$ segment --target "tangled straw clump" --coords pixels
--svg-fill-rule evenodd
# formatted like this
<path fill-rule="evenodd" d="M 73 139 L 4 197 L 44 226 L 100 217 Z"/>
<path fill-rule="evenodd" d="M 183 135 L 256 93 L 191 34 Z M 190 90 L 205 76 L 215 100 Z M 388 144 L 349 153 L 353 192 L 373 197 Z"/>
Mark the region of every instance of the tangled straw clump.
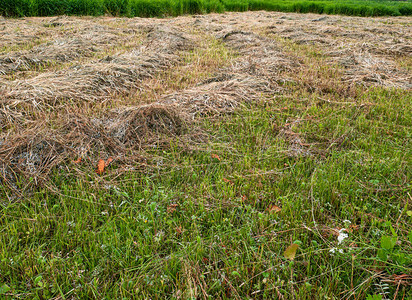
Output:
<path fill-rule="evenodd" d="M 35 127 L 13 136 L 2 142 L 0 149 L 0 168 L 3 181 L 12 187 L 21 176 L 34 179 L 33 184 L 44 183 L 52 171 L 63 162 L 67 162 L 76 157 L 80 157 L 92 164 L 99 157 L 115 157 L 118 162 L 134 164 L 140 159 L 140 151 L 145 148 L 160 145 L 169 138 L 175 136 L 182 136 L 186 132 L 187 124 L 181 113 L 171 106 L 153 105 L 131 107 L 121 110 L 114 111 L 101 118 L 88 118 L 80 114 L 70 114 L 60 118 L 60 122 L 52 131 L 49 124 L 39 124 Z"/>

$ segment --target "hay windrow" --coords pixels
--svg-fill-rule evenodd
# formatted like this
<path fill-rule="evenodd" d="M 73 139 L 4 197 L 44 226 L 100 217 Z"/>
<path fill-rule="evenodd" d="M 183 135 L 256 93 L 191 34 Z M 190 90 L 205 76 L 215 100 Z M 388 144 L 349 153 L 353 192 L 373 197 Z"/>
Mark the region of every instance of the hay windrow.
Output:
<path fill-rule="evenodd" d="M 108 99 L 114 95 L 123 95 L 128 94 L 134 90 L 139 89 L 139 84 L 141 80 L 152 76 L 162 68 L 166 68 L 176 58 L 168 55 L 157 54 L 153 55 L 146 55 L 140 52 L 136 51 L 103 59 L 93 64 L 75 66 L 58 72 L 44 73 L 27 80 L 16 80 L 7 86 L 7 91 L 5 97 L 7 102 L 14 105 L 24 103 L 32 105 L 36 109 L 41 109 L 45 107 L 55 108 L 56 106 L 63 105 L 67 101 L 78 101 L 82 102 L 103 101 Z"/>
<path fill-rule="evenodd" d="M 29 51 L 17 52 L 0 56 L 0 74 L 4 75 L 16 72 L 17 71 L 26 71 L 49 65 L 58 63 L 69 62 L 82 57 L 90 57 L 95 53 L 102 50 L 97 48 L 89 41 L 85 42 L 85 39 L 71 39 L 67 40 L 63 39 L 62 40 L 58 40 L 37 46 L 30 50 Z"/>
<path fill-rule="evenodd" d="M 0 107 L 0 134 L 3 132 L 7 132 L 10 128 L 14 127 L 18 127 L 23 124 L 26 120 L 26 117 L 23 111 L 12 109 L 6 106 L 2 106 L 4 107 Z"/>
<path fill-rule="evenodd" d="M 187 133 L 190 125 L 195 119 L 209 115 L 227 113 L 231 112 L 243 103 L 259 100 L 276 91 L 269 88 L 269 82 L 246 76 L 234 75 L 230 76 L 216 76 L 225 80 L 212 81 L 172 95 L 167 95 L 157 102 L 151 104 L 114 110 L 102 118 L 86 118 L 79 115 L 68 115 L 63 123 L 53 130 L 47 130 L 48 125 L 40 124 L 38 128 L 24 131 L 18 138 L 6 140 L 0 149 L 0 160 L 4 178 L 13 181 L 14 174 L 36 178 L 36 183 L 46 179 L 45 170 L 51 170 L 63 161 L 67 161 L 76 157 L 88 157 L 90 161 L 96 161 L 97 155 L 112 156 L 122 161 L 127 162 L 138 156 L 140 150 L 162 144 L 172 137 L 182 137 Z M 19 159 L 10 160 L 11 156 Z"/>
<path fill-rule="evenodd" d="M 281 91 L 281 88 L 273 86 L 269 81 L 254 77 L 237 74 L 224 74 L 215 76 L 215 77 L 208 81 L 195 87 L 173 94 L 165 96 L 162 100 L 162 103 L 173 104 L 178 106 L 181 110 L 186 112 L 190 115 L 192 119 L 203 116 L 220 114 L 233 112 L 239 105 L 250 102 L 255 102 L 265 97 Z"/>
<path fill-rule="evenodd" d="M 189 121 L 186 115 L 178 111 L 176 107 L 172 105 L 165 105 L 154 103 L 154 104 L 137 107 L 128 107 L 115 111 L 106 126 L 110 136 L 114 137 L 121 143 L 133 148 L 142 148 L 144 144 L 151 143 L 160 136 L 181 136 L 187 129 L 187 124 Z"/>
<path fill-rule="evenodd" d="M 148 43 L 128 52 L 107 57 L 88 64 L 78 65 L 59 71 L 42 73 L 35 77 L 24 80 L 15 80 L 0 87 L 0 93 L 4 93 L 5 103 L 12 105 L 24 104 L 30 106 L 34 109 L 53 108 L 64 105 L 67 101 L 82 102 L 104 101 L 116 96 L 128 95 L 139 88 L 142 80 L 153 76 L 161 70 L 171 66 L 179 60 L 176 52 L 193 47 L 194 40 L 189 36 L 181 34 L 172 29 L 164 27 L 157 27 L 148 34 Z"/>
<path fill-rule="evenodd" d="M 20 50 L 14 51 L 10 49 L 0 56 L 0 75 L 4 75 L 21 71 L 33 70 L 48 66 L 48 65 L 65 63 L 80 59 L 84 59 L 92 56 L 99 52 L 105 51 L 108 47 L 112 48 L 131 39 L 136 39 L 140 34 L 139 29 L 117 28 L 96 24 L 92 22 L 83 20 L 79 22 L 65 17 L 58 17 L 44 23 L 40 22 L 34 22 L 36 30 L 40 26 L 40 32 L 33 32 L 41 37 L 32 37 L 33 47 L 27 50 Z M 9 29 L 4 33 L 5 39 L 9 35 L 13 35 Z M 17 36 L 14 36 L 17 42 L 21 39 Z M 31 32 L 28 28 L 24 32 Z M 19 46 L 15 44 L 12 46 Z"/>

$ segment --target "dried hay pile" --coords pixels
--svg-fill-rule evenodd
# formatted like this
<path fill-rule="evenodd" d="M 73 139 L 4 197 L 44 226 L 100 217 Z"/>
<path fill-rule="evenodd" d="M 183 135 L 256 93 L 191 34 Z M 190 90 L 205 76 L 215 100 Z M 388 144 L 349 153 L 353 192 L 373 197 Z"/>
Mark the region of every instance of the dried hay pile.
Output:
<path fill-rule="evenodd" d="M 0 56 L 0 74 L 4 75 L 13 73 L 17 71 L 27 71 L 52 64 L 68 62 L 75 60 L 82 57 L 90 57 L 99 50 L 94 46 L 90 40 L 87 41 L 83 39 L 73 38 L 69 39 L 63 39 L 47 42 L 39 46 L 32 47 L 33 49 Z"/>
<path fill-rule="evenodd" d="M 341 79 L 351 85 L 361 84 L 366 85 L 376 84 L 376 85 L 388 87 L 409 89 L 412 88 L 412 75 L 406 71 L 399 70 L 393 62 L 382 57 L 382 58 L 375 56 L 368 52 L 362 53 L 353 53 L 344 57 L 338 56 L 334 58 L 345 67 L 345 76 Z"/>
<path fill-rule="evenodd" d="M 124 43 L 129 39 L 139 35 L 140 31 L 136 29 L 122 28 L 113 28 L 109 26 L 97 24 L 86 20 L 76 21 L 67 17 L 63 16 L 44 22 L 35 18 L 31 23 L 28 19 L 22 28 L 12 30 L 14 22 L 11 20 L 4 21 L 3 43 L 5 48 L 22 44 L 27 44 L 30 49 L 17 51 L 8 51 L 0 55 L 0 75 L 10 74 L 20 71 L 36 70 L 36 69 L 53 64 L 59 64 L 87 58 L 104 51 L 109 47 Z M 21 31 L 27 34 L 32 34 L 27 37 L 28 41 L 17 33 Z M 47 30 L 50 27 L 58 27 L 55 31 Z"/>
<path fill-rule="evenodd" d="M 31 178 L 35 181 L 29 184 L 45 183 L 53 170 L 63 162 L 68 162 L 79 157 L 93 168 L 95 163 L 99 157 L 115 157 L 117 162 L 124 164 L 129 164 L 133 165 L 141 159 L 141 149 L 156 147 L 165 143 L 173 136 L 183 136 L 187 130 L 187 121 L 182 113 L 177 111 L 173 106 L 169 106 L 153 104 L 113 111 L 101 118 L 88 118 L 79 114 L 70 114 L 60 118 L 60 124 L 56 124 L 52 130 L 50 124 L 38 123 L 35 127 L 25 130 L 20 134 L 16 134 L 1 142 L 0 153 L 0 171 L 2 175 L 2 180 L 11 187 L 15 187 L 15 181 L 24 178 Z"/>
<path fill-rule="evenodd" d="M 392 87 L 406 89 L 411 89 L 412 76 L 408 70 L 398 67 L 393 57 L 411 57 L 412 37 L 410 26 L 401 26 L 388 22 L 386 18 L 381 19 L 329 16 L 325 18 L 313 18 L 313 14 L 301 15 L 291 14 L 295 17 L 278 19 L 277 25 L 263 25 L 263 31 L 269 34 L 277 35 L 290 40 L 297 44 L 312 44 L 315 50 L 330 58 L 331 63 L 337 63 L 345 68 L 345 75 L 341 80 L 352 85 Z"/>
<path fill-rule="evenodd" d="M 176 105 L 182 111 L 186 113 L 193 119 L 197 117 L 216 115 L 233 112 L 237 107 L 243 103 L 254 102 L 259 100 L 267 95 L 277 93 L 281 89 L 273 89 L 269 81 L 234 73 L 225 73 L 218 75 L 195 87 L 184 90 L 180 92 L 165 96 L 160 103 Z"/>
<path fill-rule="evenodd" d="M 148 34 L 147 44 L 128 52 L 107 57 L 87 64 L 75 66 L 55 72 L 46 72 L 32 78 L 15 80 L 0 87 L 0 93 L 4 94 L 4 103 L 11 106 L 30 106 L 35 109 L 54 109 L 69 102 L 83 102 L 104 101 L 115 96 L 122 96 L 127 95 L 140 88 L 140 84 L 143 79 L 148 78 L 177 62 L 178 58 L 176 52 L 193 47 L 193 40 L 190 36 L 181 34 L 168 28 L 158 27 Z"/>
<path fill-rule="evenodd" d="M 239 73 L 245 73 L 262 78 L 271 82 L 276 83 L 285 79 L 286 78 L 279 75 L 299 67 L 299 63 L 294 59 L 285 55 L 285 54 L 275 41 L 256 35 L 255 33 L 239 31 L 231 31 L 222 35 L 221 37 L 222 41 L 230 47 L 239 51 L 242 55 L 241 59 L 234 62 L 234 69 Z"/>

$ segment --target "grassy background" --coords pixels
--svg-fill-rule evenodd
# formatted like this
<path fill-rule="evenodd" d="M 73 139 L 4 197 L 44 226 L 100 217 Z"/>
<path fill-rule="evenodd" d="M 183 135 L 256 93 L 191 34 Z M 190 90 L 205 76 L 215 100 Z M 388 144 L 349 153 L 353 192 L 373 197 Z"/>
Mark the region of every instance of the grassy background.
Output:
<path fill-rule="evenodd" d="M 344 1 L 340 0 L 322 0 L 318 1 L 298 0 L 0 0 L 0 15 L 10 17 L 33 16 L 74 15 L 98 15 L 109 14 L 117 16 L 140 17 L 154 17 L 175 16 L 185 14 L 198 14 L 214 12 L 233 11 L 261 10 L 291 12 L 336 14 L 362 16 L 387 16 L 412 15 L 412 4 L 410 0 L 405 2 L 397 1 L 383 1 L 375 0 L 371 1 L 359 0 Z"/>
<path fill-rule="evenodd" d="M 411 274 L 412 260 L 411 216 L 406 212 L 410 209 L 412 152 L 411 137 L 411 102 L 407 92 L 375 89 L 366 93 L 360 102 L 371 104 L 349 106 L 329 104 L 310 96 L 305 102 L 300 99 L 282 98 L 249 107 L 218 121 L 205 121 L 203 126 L 213 137 L 203 149 L 188 152 L 171 143 L 168 150 L 155 150 L 147 155 L 159 168 L 130 172 L 119 181 L 109 172 L 103 180 L 91 173 L 89 180 L 79 180 L 63 168 L 55 174 L 52 182 L 61 188 L 56 195 L 42 189 L 32 197 L 12 202 L 3 208 L 0 220 L 0 283 L 7 292 L 28 299 L 48 299 L 55 297 L 86 299 L 128 299 L 138 295 L 143 298 L 205 298 L 203 292 L 214 298 L 274 297 L 278 293 L 289 299 L 317 299 L 329 297 L 365 299 L 369 294 L 394 295 L 398 285 L 383 282 L 394 275 Z M 288 156 L 288 144 L 278 134 L 278 127 L 292 116 L 307 119 L 297 132 L 316 140 L 334 139 L 343 135 L 347 138 L 326 156 Z M 282 254 L 286 247 L 293 242 L 300 245 L 295 261 L 291 264 Z M 347 228 L 348 238 L 339 246 L 335 228 Z M 409 300 L 411 289 L 400 284 L 398 294 Z M 280 212 L 269 212 L 273 204 L 280 207 Z M 395 240 L 396 244 L 385 245 L 385 239 Z M 2 190 L 2 198 L 7 199 L 7 191 Z"/>

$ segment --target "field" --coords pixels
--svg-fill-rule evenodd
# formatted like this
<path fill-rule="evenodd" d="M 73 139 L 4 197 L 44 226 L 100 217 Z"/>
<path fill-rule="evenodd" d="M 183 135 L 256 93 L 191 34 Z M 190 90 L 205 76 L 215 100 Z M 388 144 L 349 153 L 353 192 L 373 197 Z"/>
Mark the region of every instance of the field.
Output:
<path fill-rule="evenodd" d="M 412 17 L 385 17 L 369 18 L 255 11 L 190 16 L 162 19 L 99 17 L 38 17 L 0 20 L 0 298 L 13 299 L 267 299 L 412 299 Z"/>
<path fill-rule="evenodd" d="M 177 16 L 185 14 L 202 14 L 214 12 L 235 11 L 256 11 L 260 10 L 273 11 L 307 13 L 334 14 L 360 16 L 407 16 L 412 15 L 412 4 L 411 0 L 390 1 L 386 0 L 0 0 L 0 14 L 7 17 L 71 15 L 91 15 L 98 16 L 105 15 L 135 17 L 154 17 Z"/>

